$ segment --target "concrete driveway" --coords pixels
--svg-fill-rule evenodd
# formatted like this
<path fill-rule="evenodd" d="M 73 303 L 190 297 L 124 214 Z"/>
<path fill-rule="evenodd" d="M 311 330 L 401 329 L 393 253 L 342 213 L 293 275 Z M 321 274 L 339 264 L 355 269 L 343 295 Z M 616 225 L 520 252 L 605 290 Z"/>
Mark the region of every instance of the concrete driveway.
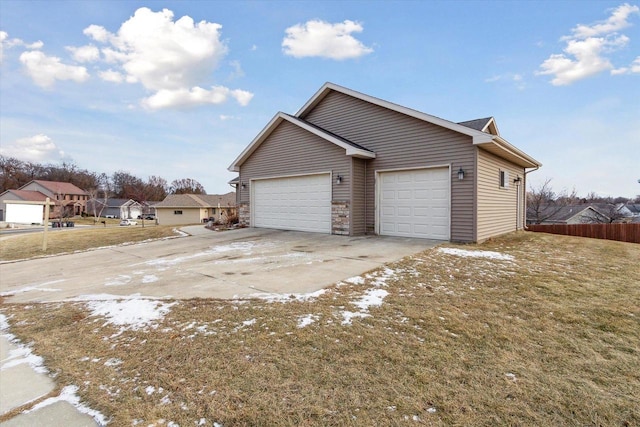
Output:
<path fill-rule="evenodd" d="M 101 299 L 138 294 L 145 297 L 162 298 L 237 298 L 258 294 L 309 293 L 390 262 L 434 246 L 440 242 L 418 239 L 373 236 L 351 237 L 262 229 L 244 229 L 222 232 L 213 232 L 201 226 L 183 228 L 190 236 L 131 245 L 106 248 L 86 252 L 4 264 L 0 265 L 0 295 L 5 296 L 5 302 L 39 302 L 94 298 Z"/>

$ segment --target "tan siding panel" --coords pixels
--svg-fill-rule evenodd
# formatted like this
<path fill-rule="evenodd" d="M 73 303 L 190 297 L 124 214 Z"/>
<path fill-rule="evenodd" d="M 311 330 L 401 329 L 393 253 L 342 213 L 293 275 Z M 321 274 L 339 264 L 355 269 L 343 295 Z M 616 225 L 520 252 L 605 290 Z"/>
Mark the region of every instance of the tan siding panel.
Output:
<path fill-rule="evenodd" d="M 365 183 L 366 179 L 366 171 L 367 163 L 364 159 L 353 158 L 352 169 L 353 184 L 352 185 L 351 210 L 351 235 L 362 235 L 366 233 L 365 219 L 366 209 L 366 199 L 365 197 L 366 187 Z"/>
<path fill-rule="evenodd" d="M 377 158 L 367 162 L 366 181 L 366 231 L 371 234 L 375 229 L 375 171 L 405 168 L 451 165 L 452 180 L 451 185 L 451 239 L 457 241 L 474 241 L 474 192 L 473 177 L 475 149 L 470 137 L 381 107 L 337 92 L 331 92 L 303 119 L 374 151 Z M 465 178 L 462 182 L 457 179 L 457 171 L 461 166 L 466 172 Z"/>
<path fill-rule="evenodd" d="M 175 225 L 196 224 L 202 221 L 201 208 L 157 208 L 156 211 L 158 219 L 158 223 L 161 225 Z M 183 211 L 181 215 L 174 214 L 174 211 L 179 211 L 179 210 Z"/>
<path fill-rule="evenodd" d="M 332 179 L 332 200 L 348 200 L 349 196 L 350 166 L 350 158 L 346 155 L 345 150 L 286 121 L 280 124 L 271 134 L 241 166 L 240 175 L 241 182 L 247 184 L 245 189 L 240 188 L 239 202 L 250 202 L 250 179 L 289 176 L 332 171 L 334 179 Z M 342 184 L 336 184 L 335 178 L 338 174 L 342 176 L 344 180 Z"/>
<path fill-rule="evenodd" d="M 477 207 L 478 225 L 477 240 L 482 241 L 488 238 L 516 230 L 517 226 L 517 206 L 518 196 L 516 192 L 520 191 L 521 206 L 523 207 L 524 185 L 517 185 L 513 182 L 515 178 L 524 176 L 524 170 L 484 150 L 478 149 L 478 198 Z M 508 188 L 500 188 L 500 170 L 507 171 L 509 175 Z"/>

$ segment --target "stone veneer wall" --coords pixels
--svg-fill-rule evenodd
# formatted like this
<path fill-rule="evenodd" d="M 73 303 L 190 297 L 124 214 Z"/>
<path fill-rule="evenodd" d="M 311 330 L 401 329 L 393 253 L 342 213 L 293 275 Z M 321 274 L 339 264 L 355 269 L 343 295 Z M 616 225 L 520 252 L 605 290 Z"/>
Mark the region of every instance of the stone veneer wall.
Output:
<path fill-rule="evenodd" d="M 332 234 L 341 235 L 350 235 L 350 218 L 349 203 L 346 201 L 332 201 L 331 213 L 332 225 Z"/>
<path fill-rule="evenodd" d="M 243 226 L 249 227 L 251 225 L 250 222 L 250 208 L 249 203 L 244 202 L 246 203 L 241 203 L 238 205 L 239 217 L 238 215 L 240 225 Z"/>

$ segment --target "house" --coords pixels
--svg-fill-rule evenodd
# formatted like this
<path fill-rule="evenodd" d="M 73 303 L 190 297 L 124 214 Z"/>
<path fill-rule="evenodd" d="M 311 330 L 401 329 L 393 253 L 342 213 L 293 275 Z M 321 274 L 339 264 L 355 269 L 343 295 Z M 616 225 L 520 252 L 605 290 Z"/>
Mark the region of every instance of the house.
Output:
<path fill-rule="evenodd" d="M 548 205 L 543 205 L 537 213 L 533 208 L 529 207 L 527 211 L 527 224 L 577 224 L 600 223 L 606 223 L 610 222 L 608 216 L 600 209 L 596 205 L 581 204 L 579 205 L 560 206 Z"/>
<path fill-rule="evenodd" d="M 349 235 L 374 234 L 467 242 L 482 241 L 490 237 L 524 228 L 526 173 L 541 167 L 540 163 L 502 138 L 493 117 L 456 123 L 326 82 L 294 116 L 279 111 L 229 167 L 230 171 L 238 172 L 237 195 L 240 223 L 249 226 Z"/>
<path fill-rule="evenodd" d="M 0 194 L 0 221 L 19 224 L 44 224 L 44 209 L 47 197 L 48 196 L 38 191 L 22 190 L 8 190 Z M 55 207 L 55 201 L 50 200 L 50 207 Z"/>
<path fill-rule="evenodd" d="M 221 195 L 189 194 L 175 194 L 169 195 L 161 202 L 154 205 L 156 211 L 158 223 L 162 225 L 180 225 L 201 223 L 211 219 L 218 222 L 224 222 L 236 215 L 235 196 L 234 192 Z"/>
<path fill-rule="evenodd" d="M 38 180 L 34 180 L 19 188 L 19 190 L 34 191 L 40 192 L 55 202 L 55 207 L 51 214 L 51 218 L 68 217 L 81 215 L 86 212 L 86 202 L 89 198 L 89 194 L 85 191 L 70 183 L 65 182 Z"/>
<path fill-rule="evenodd" d="M 135 219 L 142 214 L 145 207 L 138 202 L 132 199 L 122 199 L 110 198 L 105 201 L 98 199 L 92 199 L 87 202 L 87 213 L 91 216 L 98 216 L 111 218 L 130 219 Z"/>

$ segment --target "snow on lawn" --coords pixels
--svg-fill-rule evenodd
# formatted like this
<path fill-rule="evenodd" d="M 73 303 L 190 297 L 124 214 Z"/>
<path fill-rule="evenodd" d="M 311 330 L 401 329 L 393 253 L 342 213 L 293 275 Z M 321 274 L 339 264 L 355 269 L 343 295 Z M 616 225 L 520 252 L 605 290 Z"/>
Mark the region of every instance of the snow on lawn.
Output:
<path fill-rule="evenodd" d="M 497 252 L 490 251 L 472 250 L 468 250 L 453 248 L 439 248 L 438 250 L 439 252 L 451 255 L 463 257 L 486 258 L 498 260 L 512 261 L 516 258 L 510 255 Z"/>
<path fill-rule="evenodd" d="M 245 298 L 256 298 L 264 300 L 267 302 L 279 302 L 283 303 L 296 301 L 297 302 L 310 301 L 315 299 L 329 291 L 326 289 L 323 289 L 309 293 L 287 293 L 283 294 L 271 293 L 261 293 L 251 294 Z M 240 297 L 234 296 L 234 299 L 238 299 Z"/>
<path fill-rule="evenodd" d="M 14 348 L 9 351 L 7 356 L 0 364 L 0 371 L 8 369 L 21 364 L 27 364 L 38 373 L 48 373 L 47 369 L 43 365 L 43 360 L 40 356 L 34 355 L 29 347 L 22 344 L 13 334 L 9 333 L 9 326 L 8 321 L 5 315 L 0 314 L 0 335 L 13 344 Z"/>
<path fill-rule="evenodd" d="M 6 316 L 0 313 L 0 335 L 11 343 L 13 347 L 8 353 L 7 357 L 0 363 L 0 371 L 4 371 L 20 364 L 26 363 L 36 372 L 44 374 L 48 374 L 47 368 L 43 365 L 43 361 L 42 357 L 33 354 L 28 346 L 23 345 L 13 334 L 9 333 L 9 325 Z M 79 397 L 75 394 L 78 390 L 78 386 L 67 386 L 62 389 L 60 396 L 49 398 L 35 405 L 24 413 L 32 412 L 49 405 L 58 401 L 65 401 L 71 404 L 80 412 L 91 416 L 99 426 L 105 426 L 108 421 L 105 416 L 98 411 L 92 409 L 81 403 Z"/>
<path fill-rule="evenodd" d="M 351 303 L 361 310 L 358 312 L 354 312 L 346 311 L 342 312 L 343 319 L 342 324 L 345 325 L 350 325 L 353 318 L 361 318 L 371 316 L 368 312 L 370 307 L 374 307 L 381 306 L 385 297 L 389 294 L 385 289 L 377 289 L 369 289 L 358 301 Z"/>
<path fill-rule="evenodd" d="M 147 326 L 156 327 L 156 322 L 162 320 L 176 302 L 170 303 L 166 303 L 156 300 L 144 299 L 137 297 L 128 297 L 125 299 L 92 300 L 87 302 L 87 307 L 91 312 L 91 316 L 104 316 L 107 320 L 105 324 L 112 324 L 117 326 L 121 326 L 121 331 L 128 330 L 136 330 Z"/>
<path fill-rule="evenodd" d="M 59 396 L 49 398 L 35 405 L 24 413 L 28 413 L 36 411 L 42 408 L 60 401 L 65 401 L 72 405 L 80 412 L 91 416 L 99 426 L 107 426 L 108 420 L 102 413 L 87 406 L 80 402 L 80 398 L 76 394 L 78 387 L 74 385 L 63 387 Z"/>
<path fill-rule="evenodd" d="M 298 319 L 298 328 L 303 328 L 315 322 L 319 319 L 319 316 L 311 314 L 309 314 L 305 316 L 300 316 Z"/>

